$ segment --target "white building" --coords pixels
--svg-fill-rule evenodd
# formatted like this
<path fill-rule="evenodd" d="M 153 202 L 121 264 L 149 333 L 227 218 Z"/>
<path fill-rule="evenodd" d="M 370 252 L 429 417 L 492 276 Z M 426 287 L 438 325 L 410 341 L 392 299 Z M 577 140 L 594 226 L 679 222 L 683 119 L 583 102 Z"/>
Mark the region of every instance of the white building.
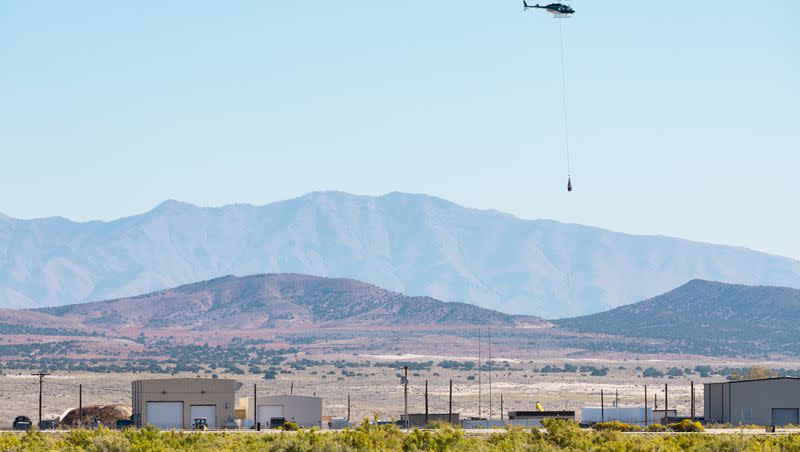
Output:
<path fill-rule="evenodd" d="M 276 396 L 259 396 L 257 400 L 258 407 L 257 414 L 257 418 L 260 423 L 262 428 L 269 428 L 271 418 L 283 418 L 287 421 L 292 421 L 305 428 L 316 427 L 322 427 L 322 398 L 309 396 L 297 395 L 278 395 Z M 247 415 L 249 422 L 244 425 L 251 424 L 254 417 L 253 397 L 248 398 Z"/>

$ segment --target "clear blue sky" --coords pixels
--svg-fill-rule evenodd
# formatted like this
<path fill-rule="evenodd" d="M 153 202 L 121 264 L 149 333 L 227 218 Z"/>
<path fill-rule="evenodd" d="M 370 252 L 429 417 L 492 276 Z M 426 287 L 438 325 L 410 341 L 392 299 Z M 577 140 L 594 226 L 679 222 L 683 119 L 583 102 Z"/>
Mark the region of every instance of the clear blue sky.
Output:
<path fill-rule="evenodd" d="M 169 197 L 206 206 L 240 202 L 262 204 L 318 190 L 343 190 L 364 195 L 400 191 L 435 194 L 468 206 L 503 210 L 525 218 L 545 218 L 594 225 L 632 233 L 654 233 L 743 246 L 800 259 L 800 1 L 720 2 L 572 1 L 579 14 L 568 21 L 567 61 L 575 191 L 567 195 L 562 133 L 558 22 L 539 11 L 524 13 L 518 0 L 384 2 L 356 0 L 319 2 L 171 1 L 108 2 L 0 0 L 0 213 L 23 218 L 59 215 L 78 220 L 115 218 L 142 212 Z"/>

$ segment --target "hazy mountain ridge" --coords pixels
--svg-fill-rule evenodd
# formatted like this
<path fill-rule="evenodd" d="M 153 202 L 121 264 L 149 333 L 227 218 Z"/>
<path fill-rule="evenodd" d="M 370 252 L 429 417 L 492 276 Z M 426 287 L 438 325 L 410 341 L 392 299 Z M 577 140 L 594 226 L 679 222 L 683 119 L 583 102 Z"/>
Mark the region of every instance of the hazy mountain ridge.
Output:
<path fill-rule="evenodd" d="M 330 337 L 327 332 L 349 330 L 356 343 L 369 344 L 371 333 L 394 331 L 433 331 L 445 336 L 456 331 L 473 331 L 477 327 L 492 327 L 498 339 L 512 349 L 529 350 L 533 347 L 557 350 L 581 350 L 587 353 L 664 353 L 771 358 L 800 355 L 800 290 L 780 287 L 756 287 L 695 280 L 657 297 L 594 315 L 550 321 L 535 317 L 504 314 L 468 304 L 444 302 L 426 297 L 410 297 L 355 280 L 294 274 L 262 274 L 242 277 L 228 276 L 128 298 L 23 311 L 0 309 L 0 336 L 19 335 L 23 337 L 52 336 L 93 336 L 131 338 L 143 334 L 148 337 L 180 338 L 198 341 L 211 337 L 222 340 L 240 336 L 274 340 L 274 334 L 311 334 L 318 343 Z M 391 348 L 393 343 L 384 343 L 382 350 Z"/>
<path fill-rule="evenodd" d="M 664 237 L 635 236 L 547 220 L 522 220 L 500 212 L 469 209 L 434 197 L 393 193 L 375 198 L 328 191 L 263 206 L 241 205 L 205 208 L 170 200 L 146 213 L 109 222 L 75 223 L 65 219 L 19 220 L 0 218 L 0 306 L 21 308 L 56 305 L 130 296 L 231 274 L 298 273 L 358 279 L 405 294 L 424 295 L 443 300 L 467 302 L 506 312 L 535 314 L 550 318 L 585 314 L 647 298 L 696 278 L 757 285 L 761 284 L 800 287 L 800 262 L 740 248 L 697 243 Z"/>
<path fill-rule="evenodd" d="M 666 293 L 641 302 L 597 314 L 581 317 L 554 321 L 558 326 L 571 331 L 600 333 L 640 338 L 668 339 L 677 343 L 684 352 L 706 354 L 783 354 L 800 355 L 800 290 L 783 287 L 733 285 L 700 280 L 695 280 Z"/>
<path fill-rule="evenodd" d="M 508 315 L 464 303 L 448 303 L 426 297 L 409 297 L 358 281 L 347 279 L 336 279 L 294 274 L 264 274 L 241 277 L 229 276 L 129 298 L 40 309 L 36 312 L 92 327 L 115 332 L 126 330 L 138 332 L 156 329 L 181 329 L 193 331 L 213 331 L 225 329 L 250 330 L 266 330 L 277 328 L 320 327 L 458 325 L 511 325 L 545 323 L 538 318 Z"/>

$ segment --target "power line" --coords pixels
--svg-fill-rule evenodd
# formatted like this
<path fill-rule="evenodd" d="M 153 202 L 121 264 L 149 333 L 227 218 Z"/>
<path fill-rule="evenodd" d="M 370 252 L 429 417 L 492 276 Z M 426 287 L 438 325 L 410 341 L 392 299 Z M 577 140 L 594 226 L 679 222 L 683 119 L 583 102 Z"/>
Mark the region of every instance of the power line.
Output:
<path fill-rule="evenodd" d="M 480 418 L 482 413 L 482 374 L 481 351 L 481 330 L 479 327 L 478 332 L 478 418 Z"/>
<path fill-rule="evenodd" d="M 487 361 L 489 374 L 489 420 L 492 420 L 493 411 L 492 402 L 492 369 L 491 346 L 491 328 L 488 328 L 488 357 Z"/>

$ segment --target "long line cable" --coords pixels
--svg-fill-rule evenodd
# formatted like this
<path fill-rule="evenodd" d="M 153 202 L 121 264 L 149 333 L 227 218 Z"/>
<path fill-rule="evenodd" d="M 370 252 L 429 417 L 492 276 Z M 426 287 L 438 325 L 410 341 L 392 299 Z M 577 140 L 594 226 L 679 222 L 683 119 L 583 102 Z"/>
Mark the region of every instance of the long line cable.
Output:
<path fill-rule="evenodd" d="M 571 178 L 571 162 L 569 146 L 569 132 L 568 121 L 567 98 L 566 70 L 564 46 L 564 33 L 562 21 L 567 19 L 565 18 L 557 18 L 559 25 L 560 48 L 561 54 L 562 88 L 563 113 L 564 115 L 564 141 L 568 173 L 568 177 Z"/>
<path fill-rule="evenodd" d="M 561 58 L 562 80 L 562 95 L 564 119 L 564 142 L 568 173 L 568 191 L 572 191 L 571 172 L 571 162 L 569 146 L 569 132 L 568 121 L 567 98 L 566 69 L 564 50 L 564 33 L 562 21 L 567 18 L 559 18 L 559 29 Z M 567 261 L 568 268 L 567 273 L 568 297 L 570 304 L 572 301 L 572 263 L 568 256 Z"/>

